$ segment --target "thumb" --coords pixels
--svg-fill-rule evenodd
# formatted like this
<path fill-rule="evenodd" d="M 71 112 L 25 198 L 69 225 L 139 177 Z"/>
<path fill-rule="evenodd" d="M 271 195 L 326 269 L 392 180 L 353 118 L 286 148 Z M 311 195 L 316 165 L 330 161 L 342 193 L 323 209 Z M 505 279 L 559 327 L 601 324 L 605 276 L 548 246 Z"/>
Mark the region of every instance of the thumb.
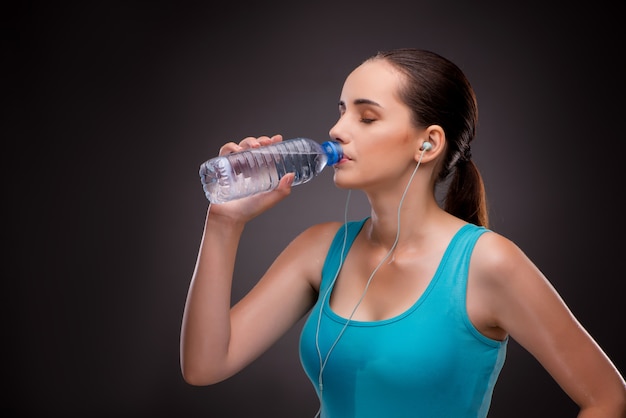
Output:
<path fill-rule="evenodd" d="M 281 178 L 277 187 L 276 190 L 285 196 L 290 195 L 291 191 L 295 177 L 295 173 L 287 173 Z"/>

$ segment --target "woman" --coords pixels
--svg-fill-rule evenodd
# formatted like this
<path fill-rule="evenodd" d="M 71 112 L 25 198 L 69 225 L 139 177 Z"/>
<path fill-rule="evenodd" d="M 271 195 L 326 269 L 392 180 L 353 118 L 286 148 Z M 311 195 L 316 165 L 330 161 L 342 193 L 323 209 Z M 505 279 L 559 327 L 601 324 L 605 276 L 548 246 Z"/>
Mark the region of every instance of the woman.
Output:
<path fill-rule="evenodd" d="M 341 144 L 345 156 L 334 168 L 334 181 L 339 188 L 363 190 L 371 206 L 371 215 L 360 221 L 323 223 L 306 229 L 287 246 L 256 285 L 238 304 L 230 307 L 232 278 L 239 239 L 247 222 L 289 195 L 293 174 L 283 176 L 277 190 L 223 204 L 209 205 L 202 242 L 186 302 L 181 335 L 181 365 L 184 378 L 191 385 L 210 385 L 232 376 L 260 355 L 306 314 L 310 314 L 301 333 L 300 350 L 301 361 L 320 398 L 322 417 L 484 417 L 488 413 L 492 392 L 504 360 L 508 338 L 513 338 L 535 356 L 580 408 L 580 417 L 626 417 L 626 384 L 615 366 L 574 317 L 542 273 L 513 242 L 489 229 L 482 179 L 471 158 L 470 146 L 477 122 L 477 105 L 471 85 L 457 66 L 431 51 L 401 49 L 377 54 L 357 67 L 345 80 L 339 104 L 340 117 L 330 131 L 331 138 Z M 222 146 L 220 155 L 281 141 L 281 135 L 253 138 Z M 445 180 L 449 185 L 443 209 L 436 199 L 434 188 Z"/>

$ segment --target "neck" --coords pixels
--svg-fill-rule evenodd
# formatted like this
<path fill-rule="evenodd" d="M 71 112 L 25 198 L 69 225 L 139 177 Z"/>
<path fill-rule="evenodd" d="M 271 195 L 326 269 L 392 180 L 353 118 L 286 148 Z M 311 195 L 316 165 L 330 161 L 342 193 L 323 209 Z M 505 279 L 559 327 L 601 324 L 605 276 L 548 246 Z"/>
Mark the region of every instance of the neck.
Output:
<path fill-rule="evenodd" d="M 413 170 L 407 172 L 400 180 L 393 183 L 386 182 L 366 191 L 371 208 L 371 220 L 369 224 L 367 237 L 372 243 L 388 250 L 395 246 L 396 248 L 420 241 L 424 235 L 425 229 L 428 225 L 428 219 L 433 218 L 437 212 L 444 212 L 439 206 L 434 195 L 431 170 L 422 171 L 417 175 L 418 163 Z"/>
<path fill-rule="evenodd" d="M 432 194 L 426 193 L 416 194 L 408 193 L 401 203 L 401 197 L 394 195 L 390 195 L 374 197 L 368 195 L 371 207 L 371 221 L 368 226 L 367 237 L 373 243 L 387 249 L 391 248 L 398 239 L 397 248 L 417 243 L 424 237 L 426 231 L 434 218 L 443 212 Z M 401 204 L 400 212 L 398 214 L 398 208 Z"/>

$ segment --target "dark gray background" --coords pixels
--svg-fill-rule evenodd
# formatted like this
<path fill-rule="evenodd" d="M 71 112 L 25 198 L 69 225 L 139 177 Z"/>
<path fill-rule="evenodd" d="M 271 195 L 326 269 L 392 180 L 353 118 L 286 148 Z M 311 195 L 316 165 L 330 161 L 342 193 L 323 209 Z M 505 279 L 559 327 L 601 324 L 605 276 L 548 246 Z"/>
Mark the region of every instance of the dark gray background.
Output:
<path fill-rule="evenodd" d="M 2 411 L 14 416 L 117 417 L 313 417 L 319 404 L 300 366 L 297 352 L 298 326 L 251 367 L 224 383 L 199 389 L 183 383 L 179 369 L 178 342 L 182 312 L 208 204 L 201 189 L 197 168 L 226 142 L 253 135 L 307 136 L 323 142 L 337 116 L 337 102 L 345 76 L 363 59 L 381 49 L 416 47 L 434 50 L 456 62 L 467 74 L 477 93 L 481 119 L 473 153 L 486 182 L 493 228 L 518 243 L 550 279 L 575 314 L 623 373 L 626 367 L 626 346 L 623 335 L 624 223 L 621 202 L 624 178 L 624 107 L 623 21 L 619 2 L 596 1 L 577 7 L 571 4 L 481 2 L 475 6 L 463 1 L 330 1 L 277 3 L 94 2 L 54 4 L 30 1 L 5 12 L 3 97 L 5 217 L 5 365 Z M 346 193 L 333 187 L 330 170 L 309 184 L 297 187 L 287 201 L 250 223 L 243 238 L 235 280 L 235 300 L 250 288 L 281 249 L 301 230 L 317 221 L 342 220 Z M 576 408 L 538 363 L 513 341 L 495 393 L 490 417 L 574 416 Z M 368 214 L 363 197 L 353 193 L 350 219 Z"/>

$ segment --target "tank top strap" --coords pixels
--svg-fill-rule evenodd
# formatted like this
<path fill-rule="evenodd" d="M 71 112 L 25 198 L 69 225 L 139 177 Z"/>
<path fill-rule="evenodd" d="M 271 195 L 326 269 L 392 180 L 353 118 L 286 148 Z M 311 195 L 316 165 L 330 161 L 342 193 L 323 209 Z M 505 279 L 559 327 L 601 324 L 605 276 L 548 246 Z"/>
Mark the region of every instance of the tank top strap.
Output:
<path fill-rule="evenodd" d="M 328 251 L 322 271 L 322 277 L 320 293 L 326 290 L 329 285 L 331 284 L 341 265 L 345 259 L 356 237 L 362 228 L 364 224 L 369 218 L 369 216 L 360 220 L 354 221 L 350 221 L 344 224 L 339 228 L 332 241 Z"/>
<path fill-rule="evenodd" d="M 446 299 L 456 301 L 455 306 L 462 308 L 462 312 L 465 312 L 465 305 L 467 290 L 467 285 L 469 268 L 472 252 L 479 237 L 484 233 L 490 231 L 484 227 L 478 226 L 471 224 L 467 224 L 460 228 L 451 241 L 445 253 L 437 274 L 438 278 L 437 288 L 443 291 L 442 297 Z"/>

